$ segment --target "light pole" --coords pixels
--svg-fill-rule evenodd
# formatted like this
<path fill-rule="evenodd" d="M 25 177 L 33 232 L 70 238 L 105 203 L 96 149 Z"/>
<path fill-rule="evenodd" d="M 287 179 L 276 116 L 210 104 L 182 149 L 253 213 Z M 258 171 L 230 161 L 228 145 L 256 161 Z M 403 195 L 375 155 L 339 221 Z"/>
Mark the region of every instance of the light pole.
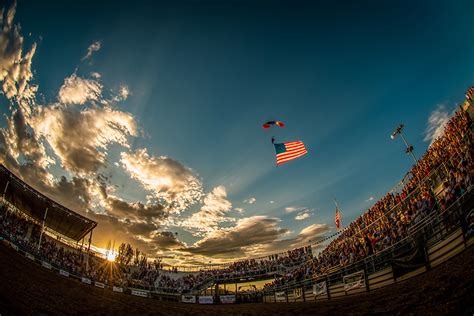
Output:
<path fill-rule="evenodd" d="M 403 131 L 404 125 L 402 124 L 400 124 L 392 134 L 390 137 L 393 141 L 395 139 L 397 135 L 401 135 L 400 136 L 405 144 L 406 146 L 406 153 L 411 155 L 415 162 L 415 164 L 418 162 L 416 157 L 413 152 L 414 147 L 411 145 L 409 145 L 403 134 L 402 129 Z"/>

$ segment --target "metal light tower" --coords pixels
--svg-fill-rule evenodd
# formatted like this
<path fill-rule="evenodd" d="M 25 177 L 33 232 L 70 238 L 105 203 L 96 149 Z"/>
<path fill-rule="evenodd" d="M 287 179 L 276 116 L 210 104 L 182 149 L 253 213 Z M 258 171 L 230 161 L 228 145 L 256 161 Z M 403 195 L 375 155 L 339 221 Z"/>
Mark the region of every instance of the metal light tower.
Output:
<path fill-rule="evenodd" d="M 418 162 L 413 152 L 414 147 L 411 145 L 409 145 L 403 134 L 402 129 L 403 131 L 404 125 L 402 124 L 400 124 L 392 134 L 390 137 L 392 140 L 395 139 L 397 135 L 401 135 L 400 136 L 405 144 L 406 146 L 406 153 L 411 155 L 415 162 L 416 163 Z"/>

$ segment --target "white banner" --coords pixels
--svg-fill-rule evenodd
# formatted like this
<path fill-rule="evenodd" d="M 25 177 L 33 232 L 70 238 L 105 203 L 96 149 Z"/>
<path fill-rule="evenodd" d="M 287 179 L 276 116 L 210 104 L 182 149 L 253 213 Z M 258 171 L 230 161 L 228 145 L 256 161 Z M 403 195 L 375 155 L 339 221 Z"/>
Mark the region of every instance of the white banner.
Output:
<path fill-rule="evenodd" d="M 131 294 L 137 296 L 144 297 L 148 297 L 148 292 L 139 290 L 136 290 L 132 289 Z"/>
<path fill-rule="evenodd" d="M 196 296 L 192 295 L 182 295 L 181 301 L 184 303 L 191 303 L 195 304 L 196 302 Z"/>
<path fill-rule="evenodd" d="M 59 270 L 59 274 L 66 277 L 69 277 L 69 272 L 63 270 Z"/>
<path fill-rule="evenodd" d="M 31 260 L 35 260 L 35 257 L 32 255 L 28 253 L 25 254 L 26 258 L 27 258 Z"/>
<path fill-rule="evenodd" d="M 280 292 L 275 292 L 275 297 L 276 301 L 286 301 L 286 296 L 284 291 Z"/>
<path fill-rule="evenodd" d="M 14 250 L 18 251 L 19 250 L 18 246 L 12 243 L 11 242 L 11 246 Z"/>
<path fill-rule="evenodd" d="M 199 304 L 213 304 L 213 296 L 199 296 L 199 300 L 198 298 Z"/>
<path fill-rule="evenodd" d="M 91 280 L 88 278 L 82 277 L 81 280 L 82 282 L 88 284 L 92 284 Z"/>
<path fill-rule="evenodd" d="M 94 285 L 99 288 L 105 288 L 105 284 L 100 282 L 95 282 Z"/>
<path fill-rule="evenodd" d="M 343 281 L 344 285 L 344 289 L 346 292 L 351 290 L 354 289 L 361 288 L 365 287 L 365 275 L 363 270 L 346 276 L 344 276 Z"/>
<path fill-rule="evenodd" d="M 220 295 L 220 302 L 223 304 L 232 304 L 236 302 L 236 296 L 234 295 Z"/>
<path fill-rule="evenodd" d="M 43 261 L 42 262 L 42 266 L 48 269 L 52 269 L 52 267 L 50 263 Z"/>
<path fill-rule="evenodd" d="M 322 295 L 326 295 L 327 293 L 327 288 L 326 281 L 322 281 L 324 282 L 317 283 L 313 285 L 313 293 L 315 296 Z"/>
<path fill-rule="evenodd" d="M 113 286 L 113 290 L 114 292 L 118 292 L 123 293 L 123 288 L 121 287 Z"/>

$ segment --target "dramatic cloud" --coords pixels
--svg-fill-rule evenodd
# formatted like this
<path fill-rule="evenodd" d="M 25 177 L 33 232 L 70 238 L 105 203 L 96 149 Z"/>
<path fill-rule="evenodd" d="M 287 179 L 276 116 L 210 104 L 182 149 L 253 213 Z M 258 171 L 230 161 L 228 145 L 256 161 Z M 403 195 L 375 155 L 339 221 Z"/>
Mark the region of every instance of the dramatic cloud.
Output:
<path fill-rule="evenodd" d="M 269 243 L 274 241 L 289 231 L 278 227 L 279 220 L 274 218 L 269 218 L 265 216 L 255 216 L 239 220 L 236 226 L 232 228 L 219 230 L 213 232 L 206 237 L 199 241 L 193 246 L 182 250 L 195 254 L 218 257 L 241 257 L 245 256 L 247 247 L 258 245 L 264 243 Z"/>
<path fill-rule="evenodd" d="M 38 87 L 28 84 L 33 75 L 31 71 L 31 62 L 36 50 L 36 43 L 33 44 L 31 50 L 22 57 L 23 39 L 19 31 L 19 27 L 13 24 L 13 20 L 16 12 L 16 4 L 15 2 L 5 14 L 3 8 L 0 12 L 0 23 L 1 27 L 0 40 L 0 79 L 3 83 L 2 90 L 6 97 L 9 99 L 16 97 L 18 102 L 21 103 L 26 99 L 31 101 Z"/>
<path fill-rule="evenodd" d="M 232 204 L 228 201 L 225 186 L 217 186 L 204 198 L 204 203 L 200 210 L 184 220 L 180 225 L 193 231 L 209 233 L 219 228 L 219 224 L 223 222 L 231 222 L 236 220 L 226 215 L 232 208 Z"/>
<path fill-rule="evenodd" d="M 237 258 L 261 256 L 273 253 L 280 252 L 304 246 L 322 239 L 324 234 L 330 231 L 329 225 L 323 224 L 313 224 L 301 230 L 299 234 L 292 238 L 282 239 L 289 233 L 288 229 L 284 229 L 279 227 L 280 220 L 276 218 L 270 218 L 266 216 L 254 216 L 239 220 L 234 227 L 214 231 L 207 236 L 190 247 L 179 249 L 182 251 L 198 255 L 208 256 L 216 258 Z"/>
<path fill-rule="evenodd" d="M 89 59 L 92 55 L 95 52 L 101 49 L 101 42 L 99 41 L 97 41 L 93 43 L 88 47 L 88 51 L 87 54 L 81 59 L 84 60 Z"/>
<path fill-rule="evenodd" d="M 101 97 L 102 85 L 95 80 L 89 79 L 85 79 L 78 77 L 75 73 L 69 77 L 65 78 L 64 83 L 60 88 L 58 97 L 60 102 L 64 104 L 77 104 L 81 105 L 89 101 L 96 101 Z"/>
<path fill-rule="evenodd" d="M 444 106 L 441 105 L 435 110 L 429 116 L 426 128 L 425 133 L 424 141 L 432 143 L 443 134 L 446 125 L 452 115 L 446 110 Z"/>
<path fill-rule="evenodd" d="M 152 193 L 154 197 L 171 209 L 175 212 L 178 213 L 199 201 L 202 196 L 202 184 L 192 172 L 192 171 L 173 159 L 165 157 L 155 157 L 148 154 L 146 149 L 142 149 L 132 152 L 122 152 L 120 160 L 124 169 L 135 179 L 141 183 L 144 188 Z"/>
<path fill-rule="evenodd" d="M 85 174 L 97 171 L 98 168 L 104 164 L 107 155 L 106 150 L 109 144 L 116 143 L 128 148 L 127 136 L 136 136 L 137 129 L 135 120 L 131 114 L 116 110 L 110 107 L 92 107 L 80 110 L 59 105 L 54 105 L 47 107 L 40 107 L 36 116 L 31 119 L 31 125 L 38 135 L 45 138 L 61 161 L 64 168 L 78 174 Z"/>

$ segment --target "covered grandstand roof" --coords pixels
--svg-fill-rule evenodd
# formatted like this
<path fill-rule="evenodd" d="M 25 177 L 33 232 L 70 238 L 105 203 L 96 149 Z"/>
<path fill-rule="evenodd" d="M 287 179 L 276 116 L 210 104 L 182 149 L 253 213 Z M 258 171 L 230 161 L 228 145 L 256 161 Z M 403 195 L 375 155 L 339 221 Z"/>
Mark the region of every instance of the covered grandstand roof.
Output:
<path fill-rule="evenodd" d="M 54 231 L 75 241 L 79 241 L 94 228 L 97 226 L 97 222 L 87 218 L 53 201 L 27 184 L 11 172 L 4 166 L 0 163 L 0 187 L 3 192 L 8 182 L 8 187 L 5 194 L 5 199 L 11 203 L 26 214 L 41 223 L 44 217 L 46 208 L 48 209 L 45 226 Z"/>

